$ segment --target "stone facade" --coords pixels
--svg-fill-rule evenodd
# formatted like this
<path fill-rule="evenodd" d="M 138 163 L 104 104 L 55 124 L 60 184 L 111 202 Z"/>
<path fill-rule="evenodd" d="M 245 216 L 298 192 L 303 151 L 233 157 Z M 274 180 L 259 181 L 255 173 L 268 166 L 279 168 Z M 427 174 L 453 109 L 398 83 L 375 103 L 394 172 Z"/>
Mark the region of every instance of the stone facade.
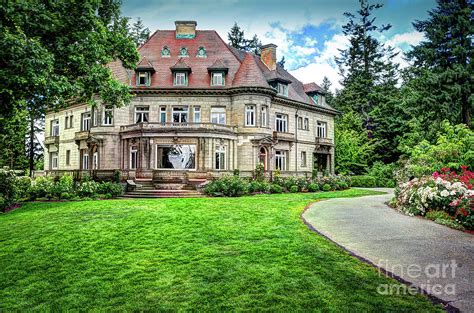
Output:
<path fill-rule="evenodd" d="M 130 75 L 129 83 L 135 96 L 129 105 L 119 108 L 103 105 L 93 109 L 84 104 L 77 104 L 57 112 L 50 112 L 46 115 L 45 142 L 45 170 L 50 173 L 61 173 L 71 171 L 96 172 L 111 176 L 114 170 L 119 170 L 123 177 L 150 178 L 158 180 L 163 177 L 184 175 L 189 178 L 206 178 L 230 173 L 238 169 L 243 176 L 251 175 L 258 163 L 263 163 L 269 175 L 278 168 L 283 175 L 310 175 L 315 166 L 321 171 L 334 172 L 334 116 L 338 112 L 324 104 L 324 94 L 314 88 L 303 94 L 304 102 L 294 99 L 295 90 L 303 90 L 303 85 L 299 82 L 277 77 L 277 69 L 267 70 L 268 86 L 238 86 L 237 81 L 243 82 L 242 73 L 245 62 L 257 62 L 236 56 L 236 65 L 228 65 L 231 72 L 233 66 L 239 70 L 235 73 L 226 73 L 226 77 L 235 77 L 232 82 L 226 80 L 226 88 L 166 88 L 154 87 L 146 88 L 135 86 L 134 76 Z M 288 97 L 269 86 L 275 79 L 278 83 L 293 84 Z M 264 56 L 275 61 L 274 51 L 264 51 Z M 184 27 L 187 35 L 194 30 L 177 22 L 177 28 Z M 318 132 L 318 122 L 324 123 L 325 132 Z M 147 61 L 147 67 L 157 67 L 159 62 Z M 286 119 L 286 128 L 280 123 L 282 116 Z M 150 75 L 152 81 L 156 75 L 153 69 Z M 197 32 L 195 38 L 186 40 L 199 40 L 200 36 Z M 185 60 L 192 67 L 193 60 Z M 276 45 L 269 45 L 271 49 L 276 49 Z M 216 60 L 207 60 L 211 65 Z M 230 64 L 226 59 L 221 64 Z M 207 50 L 210 59 L 212 51 Z"/>

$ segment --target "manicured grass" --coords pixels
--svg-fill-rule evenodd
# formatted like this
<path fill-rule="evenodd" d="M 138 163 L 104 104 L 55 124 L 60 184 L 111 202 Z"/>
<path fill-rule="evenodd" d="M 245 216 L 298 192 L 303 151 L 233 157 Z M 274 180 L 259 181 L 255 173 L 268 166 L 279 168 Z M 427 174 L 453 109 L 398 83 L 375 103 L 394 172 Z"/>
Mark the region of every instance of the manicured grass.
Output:
<path fill-rule="evenodd" d="M 0 216 L 0 310 L 124 310 L 145 311 L 168 310 L 204 310 L 341 311 L 439 311 L 424 296 L 386 296 L 378 294 L 376 289 L 379 284 L 393 284 L 397 282 L 379 275 L 375 269 L 359 261 L 307 228 L 300 219 L 300 213 L 309 202 L 322 198 L 359 196 L 374 193 L 370 191 L 353 189 L 348 191 L 307 194 L 266 195 L 236 198 L 121 200 L 50 203 L 30 203 L 17 210 Z"/>

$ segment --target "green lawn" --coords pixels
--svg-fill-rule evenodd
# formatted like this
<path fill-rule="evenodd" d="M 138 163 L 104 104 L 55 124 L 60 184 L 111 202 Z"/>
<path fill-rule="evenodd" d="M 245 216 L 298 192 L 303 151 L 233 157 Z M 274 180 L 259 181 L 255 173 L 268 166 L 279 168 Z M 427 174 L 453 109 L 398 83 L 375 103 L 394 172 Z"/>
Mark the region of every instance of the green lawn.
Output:
<path fill-rule="evenodd" d="M 299 216 L 307 203 L 323 198 L 356 196 L 373 193 L 365 190 L 349 190 L 340 192 L 270 195 L 236 198 L 122 200 L 45 203 L 30 203 L 17 210 L 0 216 L 0 310 L 124 310 L 145 311 L 168 310 L 261 310 L 284 311 L 294 310 L 337 311 L 439 311 L 424 296 L 381 296 L 376 291 L 377 285 L 396 282 L 379 275 L 375 269 L 359 261 L 307 228 Z"/>

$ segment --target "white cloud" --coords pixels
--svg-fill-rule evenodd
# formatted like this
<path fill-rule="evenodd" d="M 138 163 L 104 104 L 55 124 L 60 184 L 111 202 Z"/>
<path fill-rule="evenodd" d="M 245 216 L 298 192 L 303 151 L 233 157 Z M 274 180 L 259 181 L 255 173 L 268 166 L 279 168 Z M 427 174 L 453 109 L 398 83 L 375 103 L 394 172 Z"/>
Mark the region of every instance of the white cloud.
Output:
<path fill-rule="evenodd" d="M 318 41 L 316 39 L 306 36 L 304 39 L 306 47 L 307 46 L 314 46 L 316 45 Z"/>
<path fill-rule="evenodd" d="M 420 32 L 416 31 L 412 31 L 412 32 L 403 33 L 394 35 L 392 38 L 386 41 L 386 44 L 395 47 L 401 47 L 404 45 L 416 45 L 421 42 L 424 38 L 424 34 Z"/>
<path fill-rule="evenodd" d="M 314 62 L 305 66 L 298 68 L 290 73 L 304 83 L 317 82 L 315 83 L 321 84 L 325 75 L 328 77 L 332 83 L 332 88 L 333 90 L 342 88 L 339 82 L 340 78 L 337 67 L 334 61 L 335 56 L 339 55 L 339 49 L 343 49 L 347 46 L 348 42 L 347 38 L 341 34 L 336 34 L 329 40 L 324 43 L 324 48 L 320 55 L 314 58 Z"/>

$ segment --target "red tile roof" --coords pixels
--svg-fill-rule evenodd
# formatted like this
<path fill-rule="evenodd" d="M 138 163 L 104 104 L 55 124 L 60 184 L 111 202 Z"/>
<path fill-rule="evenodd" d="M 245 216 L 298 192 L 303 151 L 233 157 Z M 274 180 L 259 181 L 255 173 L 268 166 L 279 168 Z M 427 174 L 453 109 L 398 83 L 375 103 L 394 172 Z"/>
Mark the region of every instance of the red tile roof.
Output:
<path fill-rule="evenodd" d="M 306 93 L 310 93 L 315 92 L 324 93 L 323 89 L 318 85 L 316 83 L 312 82 L 313 83 L 304 84 L 304 90 Z"/>
<path fill-rule="evenodd" d="M 155 71 L 154 67 L 148 59 L 144 56 L 137 65 L 137 69 L 146 70 L 150 70 Z"/>
<path fill-rule="evenodd" d="M 172 69 L 191 69 L 188 79 L 188 86 L 178 88 L 207 89 L 222 89 L 222 87 L 210 85 L 210 76 L 209 71 L 215 68 L 227 70 L 224 88 L 241 87 L 262 87 L 271 88 L 268 82 L 272 80 L 279 80 L 283 82 L 288 82 L 288 98 L 296 101 L 314 105 L 309 96 L 306 94 L 307 90 L 313 90 L 315 85 L 318 89 L 322 89 L 314 83 L 305 85 L 279 66 L 271 72 L 263 63 L 258 56 L 232 47 L 225 43 L 215 31 L 203 30 L 197 30 L 195 38 L 189 39 L 177 39 L 175 30 L 158 30 L 138 49 L 142 59 L 138 66 L 139 68 L 151 66 L 155 71 L 151 77 L 151 88 L 174 88 L 173 83 Z M 118 62 L 113 62 L 109 66 L 120 81 L 130 84 L 136 82 L 135 73 L 123 69 Z M 188 50 L 189 57 L 179 57 L 179 50 L 184 47 Z M 204 46 L 207 57 L 197 57 L 198 49 Z M 170 48 L 170 56 L 162 57 L 161 52 L 164 47 Z"/>

